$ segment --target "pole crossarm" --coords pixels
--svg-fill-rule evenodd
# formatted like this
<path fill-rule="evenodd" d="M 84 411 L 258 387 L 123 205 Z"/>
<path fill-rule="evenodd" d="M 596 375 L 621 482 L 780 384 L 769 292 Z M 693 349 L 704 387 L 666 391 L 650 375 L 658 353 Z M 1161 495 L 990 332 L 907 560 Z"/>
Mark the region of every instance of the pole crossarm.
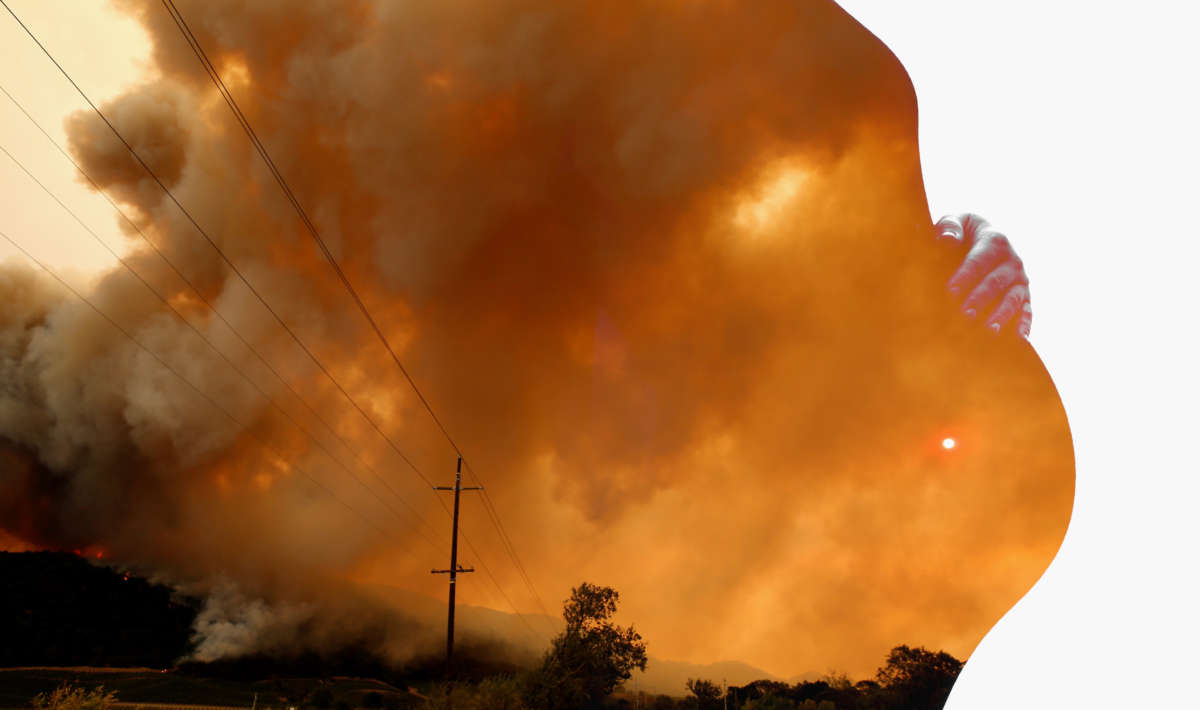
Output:
<path fill-rule="evenodd" d="M 453 654 L 456 576 L 460 573 L 475 572 L 474 568 L 465 568 L 458 563 L 458 535 L 460 508 L 460 493 L 465 490 L 481 490 L 482 486 L 470 487 L 461 486 L 462 470 L 462 457 L 458 456 L 456 475 L 454 486 L 433 486 L 436 491 L 454 491 L 450 565 L 448 569 L 432 569 L 431 574 L 449 574 L 449 588 L 447 634 L 447 672 L 453 672 Z"/>

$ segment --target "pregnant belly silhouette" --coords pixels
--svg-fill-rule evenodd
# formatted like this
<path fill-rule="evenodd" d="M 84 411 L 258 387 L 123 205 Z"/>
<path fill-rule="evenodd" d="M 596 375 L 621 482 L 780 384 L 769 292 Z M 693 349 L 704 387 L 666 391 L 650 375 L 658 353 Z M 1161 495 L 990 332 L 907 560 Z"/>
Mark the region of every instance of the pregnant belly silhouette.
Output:
<path fill-rule="evenodd" d="M 1007 332 L 998 337 L 961 315 L 944 288 L 964 252 L 936 243 L 921 178 L 915 97 L 908 76 L 886 47 L 831 2 L 810 1 L 729 6 L 715 3 L 643 10 L 621 38 L 642 51 L 617 55 L 593 95 L 592 113 L 536 159 L 552 175 L 533 229 L 490 235 L 473 244 L 457 283 L 455 347 L 486 349 L 499 330 L 494 322 L 466 345 L 461 313 L 501 300 L 520 304 L 522 316 L 491 356 L 522 366 L 519 387 L 501 364 L 473 384 L 487 390 L 500 378 L 536 415 L 527 436 L 541 444 L 557 500 L 574 505 L 599 540 L 565 531 L 563 563 L 612 582 L 662 658 L 740 657 L 770 668 L 843 669 L 865 677 L 897 644 L 926 645 L 964 657 L 1043 572 L 1060 545 L 1073 505 L 1073 455 L 1065 415 L 1050 377 L 1029 344 Z M 696 616 L 710 621 L 703 634 L 681 632 Z M 594 158 L 599 146 L 614 146 L 612 163 Z M 626 102 L 644 100 L 653 108 L 635 111 Z M 596 37 L 614 40 L 602 22 Z"/>
<path fill-rule="evenodd" d="M 401 376 L 291 212 L 157 3 L 131 2 L 150 34 L 161 77 L 112 101 L 110 114 L 250 278 L 242 284 L 88 111 L 68 120 L 71 150 L 205 290 L 328 418 L 444 533 L 428 484 L 452 470 L 444 430 L 460 443 L 504 518 L 504 533 L 489 534 L 475 499 L 464 499 L 464 530 L 480 544 L 457 558 L 466 566 L 490 561 L 522 612 L 533 609 L 526 574 L 551 610 L 580 581 L 613 586 L 655 658 L 703 663 L 736 658 L 784 677 L 833 669 L 868 678 L 895 645 L 922 645 L 963 657 L 1044 571 L 1063 538 L 1073 498 L 1073 455 L 1064 411 L 1048 374 L 1028 344 L 964 319 L 944 289 L 963 252 L 936 243 L 921 176 L 915 94 L 902 66 L 880 41 L 829 0 L 523 0 L 519 2 L 348 3 L 353 12 L 324 3 L 264 4 L 258 13 L 193 2 L 196 29 L 303 204 L 408 368 Z M 369 580 L 443 595 L 444 579 L 428 580 L 444 549 L 408 525 L 381 535 L 362 523 L 387 514 L 373 494 L 245 388 L 246 425 L 231 426 L 113 330 L 87 331 L 94 314 L 68 299 L 11 297 L 2 339 L 12 381 L 0 445 L 29 466 L 0 462 L 0 527 L 21 540 L 57 549 L 94 548 L 182 579 L 234 577 L 251 598 L 325 597 L 328 586 Z M 229 398 L 244 385 L 168 315 L 140 305 L 117 318 Z M 352 409 L 250 297 L 253 282 L 358 399 Z M 481 573 L 457 582 L 461 603 L 510 608 Z M 112 272 L 94 290 L 103 305 L 139 287 Z M 312 493 L 299 467 L 311 468 L 356 507 Z M 259 432 L 285 443 L 296 472 L 251 441 Z M 200 302 L 178 284 L 168 300 L 201 318 Z M 0 273 L 15 294 L 39 293 L 30 275 Z M 436 426 L 410 390 L 408 372 L 440 416 Z M 129 258 L 158 274 L 157 256 L 138 245 Z M 509 538 L 525 564 L 504 569 Z M 279 382 L 264 385 L 293 406 Z M 252 374 L 260 366 L 237 346 Z"/>

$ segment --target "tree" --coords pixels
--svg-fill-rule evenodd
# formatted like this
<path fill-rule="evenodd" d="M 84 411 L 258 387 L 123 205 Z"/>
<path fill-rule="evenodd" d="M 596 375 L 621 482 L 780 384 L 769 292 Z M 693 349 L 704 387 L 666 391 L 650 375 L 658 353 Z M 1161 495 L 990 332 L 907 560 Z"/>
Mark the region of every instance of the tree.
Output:
<path fill-rule="evenodd" d="M 621 682 L 629 679 L 634 668 L 645 670 L 647 660 L 645 644 L 633 627 L 621 628 L 610 620 L 616 612 L 619 595 L 615 589 L 585 583 L 573 589 L 564 606 L 565 629 L 553 642 L 540 667 L 529 678 L 526 695 L 530 707 L 548 710 L 570 710 L 599 707 Z"/>
<path fill-rule="evenodd" d="M 892 706 L 906 710 L 941 710 L 952 686 L 962 667 L 962 662 L 942 651 L 934 653 L 922 647 L 914 648 L 902 645 L 892 649 L 884 666 L 877 670 L 877 680 L 892 698 Z"/>
<path fill-rule="evenodd" d="M 833 670 L 831 670 L 825 674 L 819 680 L 827 684 L 831 689 L 838 690 L 846 690 L 852 688 L 853 684 L 846 673 Z"/>
<path fill-rule="evenodd" d="M 719 706 L 722 695 L 722 690 L 714 682 L 701 679 L 693 679 L 689 678 L 686 683 L 686 688 L 696 700 L 695 707 L 699 710 L 715 709 Z"/>
<path fill-rule="evenodd" d="M 839 710 L 873 710 L 886 706 L 885 692 L 876 680 L 866 679 L 855 682 L 853 686 L 853 695 L 845 700 L 835 700 Z"/>

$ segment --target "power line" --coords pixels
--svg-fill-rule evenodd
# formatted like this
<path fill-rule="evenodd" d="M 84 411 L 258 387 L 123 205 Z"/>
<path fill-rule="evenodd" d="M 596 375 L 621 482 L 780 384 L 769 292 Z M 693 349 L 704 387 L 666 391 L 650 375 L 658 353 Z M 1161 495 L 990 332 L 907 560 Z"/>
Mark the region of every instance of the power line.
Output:
<path fill-rule="evenodd" d="M 458 535 L 460 515 L 460 502 L 461 492 L 465 490 L 479 490 L 478 486 L 463 488 L 462 483 L 462 458 L 458 460 L 454 487 L 438 486 L 436 490 L 451 490 L 454 494 L 450 567 L 445 570 L 432 569 L 432 574 L 441 574 L 445 573 L 449 575 L 447 642 L 447 671 L 452 673 L 453 665 L 454 628 L 457 573 L 463 573 L 474 572 L 474 568 L 464 568 L 458 564 Z"/>
<path fill-rule="evenodd" d="M 4 233 L 0 231 L 0 237 L 2 237 L 15 247 L 40 268 L 56 280 L 61 285 L 83 302 L 141 349 L 150 355 L 172 374 L 186 384 L 204 398 L 211 405 L 217 408 L 231 420 L 249 431 L 248 427 L 219 405 L 179 373 L 141 343 L 127 331 L 116 323 L 111 317 L 101 311 L 92 303 L 39 260 Z M 168 306 L 174 314 L 186 324 L 219 355 L 228 362 L 228 358 L 218 349 L 201 333 L 197 330 L 149 284 L 134 270 L 101 239 L 71 210 L 64 204 L 18 160 L 1 145 L 0 150 L 4 153 L 54 200 L 84 229 L 90 234 L 103 246 L 148 289 Z M 489 580 L 506 603 L 513 608 L 515 614 L 531 637 L 536 643 L 537 635 L 524 616 L 517 609 L 515 605 L 505 592 L 493 573 L 464 531 L 463 539 L 469 549 L 476 557 Z M 362 513 L 349 504 L 339 498 L 326 486 L 302 468 L 294 463 L 287 464 L 300 472 L 312 483 L 329 495 L 340 504 L 352 512 L 366 524 L 373 528 L 382 535 L 384 531 L 375 523 L 366 518 Z M 260 438 L 252 434 L 256 442 L 279 460 L 287 460 L 284 456 Z M 141 231 L 129 218 L 113 203 L 114 208 L 132 225 L 138 230 L 156 252 L 166 260 L 166 258 Z M 99 190 L 98 186 L 77 163 L 76 166 L 86 178 Z M 15 99 L 0 85 L 0 90 L 16 103 Z M 240 338 L 240 334 L 226 321 L 226 325 Z M 230 362 L 232 368 L 245 378 L 244 374 Z M 328 456 L 337 463 L 339 463 L 328 451 L 323 449 Z M 266 395 L 251 381 L 252 386 L 261 394 Z M 426 541 L 436 548 L 436 544 L 426 537 Z M 72 163 L 76 162 L 64 153 Z M 41 126 L 34 121 L 35 125 L 41 130 Z M 177 270 L 176 272 L 180 277 L 185 278 Z M 17 104 L 20 109 L 24 112 L 24 108 Z M 62 150 L 55 141 L 55 146 Z M 166 262 L 174 268 L 170 261 Z M 215 309 L 209 306 L 215 314 Z M 107 200 L 107 195 L 102 192 Z M 394 509 L 392 515 L 396 515 Z M 198 296 L 203 299 L 198 292 Z M 186 283 L 191 284 L 184 279 Z M 270 365 L 264 361 L 264 364 Z"/>
<path fill-rule="evenodd" d="M 188 44 L 281 189 L 303 224 L 385 349 L 433 421 L 456 454 L 465 461 L 465 456 L 429 403 L 404 365 L 355 288 L 326 244 L 240 107 L 184 18 L 172 0 L 162 0 L 163 6 L 169 13 Z M 484 489 L 485 507 L 500 536 L 504 549 L 512 559 L 521 577 L 544 613 L 549 616 L 541 599 L 527 573 L 511 540 L 504 529 L 494 504 Z M 481 478 L 467 464 L 468 471 L 482 485 Z"/>
<path fill-rule="evenodd" d="M 464 531 L 463 534 L 463 540 L 474 555 L 482 568 L 504 600 L 509 606 L 528 631 L 532 639 L 537 640 L 537 635 L 523 614 L 518 610 L 516 606 L 504 591 L 489 567 Z"/>
<path fill-rule="evenodd" d="M 223 250 L 216 243 L 124 137 L 41 42 L 13 11 L 4 0 L 0 0 L 5 9 L 97 115 L 126 149 L 134 159 L 159 187 L 187 220 L 252 294 L 308 357 L 368 423 L 388 444 L 392 449 L 416 474 L 432 488 L 430 481 L 358 403 L 275 310 L 249 281 Z M 420 400 L 454 450 L 461 455 L 461 452 L 409 375 L 386 339 L 337 263 L 324 245 L 311 222 L 296 201 L 295 205 L 312 234 L 354 298 L 378 336 Z M 490 573 L 489 577 L 516 612 L 515 607 Z M 268 156 L 264 155 L 274 173 L 278 173 Z M 478 554 L 468 538 L 464 535 L 464 541 Z M 284 182 L 285 194 L 290 194 L 290 190 Z M 443 510 L 450 515 L 444 503 L 441 503 Z M 471 473 L 478 479 L 479 474 Z M 257 135 L 253 139 L 257 144 Z M 294 194 L 289 199 L 295 200 Z M 510 554 L 516 553 L 513 548 Z M 537 597 L 536 590 L 532 590 Z"/>
<path fill-rule="evenodd" d="M 340 498 L 330 489 L 294 462 L 289 462 L 288 458 L 254 433 L 252 427 L 240 420 L 145 345 L 112 318 L 26 249 L 1 230 L 0 236 L 76 297 L 149 356 L 236 425 L 240 427 L 266 450 L 279 460 L 286 462 L 289 467 L 298 471 L 310 481 L 322 489 L 336 501 L 359 517 L 362 521 L 383 535 L 383 529 L 352 506 Z"/>
<path fill-rule="evenodd" d="M 299 217 L 321 252 L 329 263 L 397 367 L 409 383 L 419 400 L 456 453 L 461 456 L 461 451 L 431 407 L 402 363 L 379 326 L 305 211 L 220 76 L 172 0 L 162 0 L 165 7 L 225 101 Z"/>
<path fill-rule="evenodd" d="M 83 90 L 34 34 L 8 5 L 6 0 L 0 0 L 0 3 L 55 67 L 103 122 L 141 167 L 187 219 L 196 230 L 242 283 L 291 338 L 346 399 L 371 426 L 422 481 L 432 488 L 433 484 L 396 444 L 337 380 L 312 351 L 264 298 L 222 249 L 187 210 L 132 146 Z"/>
<path fill-rule="evenodd" d="M 294 426 L 307 437 L 334 463 L 344 470 L 384 507 L 398 519 L 402 520 L 400 514 L 385 501 L 331 452 L 242 370 L 203 333 L 198 329 L 164 296 L 89 227 L 60 199 L 5 147 L 0 144 L 0 150 L 71 217 L 167 308 L 174 316 L 197 336 L 235 372 Z M 397 499 L 410 510 L 419 522 L 423 522 L 419 512 L 397 494 Z M 424 531 L 418 528 L 423 538 L 437 550 L 437 545 Z"/>
<path fill-rule="evenodd" d="M 5 9 L 117 138 L 134 159 L 153 180 L 201 236 L 310 359 L 343 396 L 413 472 L 432 489 L 433 485 L 415 464 L 367 413 L 279 315 L 225 253 L 207 233 L 111 122 L 40 41 L 12 10 L 4 0 L 0 1 Z M 449 511 L 443 502 L 438 500 L 442 508 L 449 517 Z"/>
<path fill-rule="evenodd" d="M 468 465 L 468 470 L 477 482 L 481 484 L 482 499 L 484 503 L 484 508 L 499 533 L 501 541 L 508 549 L 515 566 L 538 605 L 547 621 L 554 631 L 553 622 L 549 619 L 553 616 L 548 612 L 541 598 L 537 593 L 535 588 L 516 552 L 515 547 L 503 526 L 498 513 L 486 489 L 482 487 L 482 483 L 480 479 Z"/>
<path fill-rule="evenodd" d="M 276 450 L 269 444 L 257 435 L 252 433 L 252 429 L 246 425 L 246 423 L 239 420 L 225 409 L 213 399 L 188 380 L 174 368 L 169 366 L 167 362 L 162 360 L 161 357 L 154 353 L 135 337 L 121 326 L 111 317 L 99 308 L 86 297 L 74 288 L 63 279 L 55 272 L 31 254 L 28 250 L 21 246 L 8 235 L 0 231 L 0 237 L 15 247 L 42 270 L 52 277 L 61 285 L 79 300 L 84 302 L 97 314 L 111 325 L 134 344 L 141 350 L 152 357 L 164 368 L 177 379 L 181 381 L 189 387 L 207 402 L 227 417 L 237 425 L 245 429 L 257 443 L 261 446 L 273 456 L 281 461 L 287 461 L 287 457 L 283 457 L 282 452 Z M 466 542 L 470 552 L 474 553 L 477 559 L 479 559 L 479 564 L 487 575 L 491 582 L 505 602 L 507 602 L 514 612 L 518 620 L 520 620 L 532 639 L 536 640 L 536 633 L 524 616 L 516 607 L 504 590 L 492 572 L 491 567 L 488 567 L 487 564 L 479 553 L 479 550 L 475 548 L 474 544 L 470 541 L 465 532 L 463 532 L 463 542 Z M 355 516 L 360 518 L 362 522 L 377 531 L 381 535 L 385 535 L 385 531 L 372 521 L 365 516 L 357 509 L 340 498 L 326 486 L 315 477 L 299 465 L 289 461 L 288 466 L 296 470 L 315 486 L 316 486 L 344 507 L 351 512 L 353 512 Z M 13 161 L 17 163 L 19 168 L 25 168 L 0 145 L 0 151 L 4 151 Z M 145 283 L 144 279 L 135 271 L 130 272 L 146 285 L 146 288 L 150 288 L 150 285 Z M 80 225 L 91 233 L 91 230 L 84 224 L 80 221 Z M 70 215 L 78 220 L 77 216 L 69 210 L 67 210 Z M 182 319 L 181 315 L 172 308 L 172 311 Z M 45 189 L 38 181 L 38 185 Z M 55 197 L 51 193 L 49 197 Z M 205 343 L 209 340 L 205 338 Z M 37 182 L 36 177 L 33 179 Z M 63 209 L 66 209 L 65 204 Z M 395 511 L 393 511 L 395 516 Z"/>
<path fill-rule="evenodd" d="M 197 288 L 142 230 L 140 226 L 125 214 L 96 182 L 43 128 L 1 84 L 0 90 L 85 178 L 141 237 L 161 260 L 189 287 L 196 296 L 225 326 L 325 428 L 335 438 L 403 505 L 415 516 L 419 525 L 428 525 L 423 516 L 397 492 L 369 462 L 362 458 L 356 449 L 349 445 L 254 346 L 209 302 Z M 91 229 L 66 205 L 6 149 L 0 146 L 0 150 L 65 211 L 127 270 L 132 274 L 253 388 L 311 440 L 332 460 L 350 474 L 386 507 L 392 509 L 383 501 L 325 447 L 316 438 L 313 434 L 302 426 L 275 400 L 264 391 L 170 303 L 168 299 L 151 286 L 135 269 Z M 437 544 L 418 526 L 421 536 L 437 549 Z"/>

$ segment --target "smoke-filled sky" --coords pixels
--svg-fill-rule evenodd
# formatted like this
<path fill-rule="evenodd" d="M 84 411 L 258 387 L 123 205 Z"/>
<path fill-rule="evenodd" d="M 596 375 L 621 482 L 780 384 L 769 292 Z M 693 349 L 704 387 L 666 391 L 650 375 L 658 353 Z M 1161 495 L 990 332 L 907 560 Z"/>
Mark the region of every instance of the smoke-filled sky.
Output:
<path fill-rule="evenodd" d="M 1070 511 L 1073 474 L 1067 424 L 1049 380 L 1026 345 L 987 337 L 958 318 L 940 288 L 960 254 L 933 242 L 918 160 L 915 96 L 901 66 L 884 46 L 830 2 L 457 2 L 434 3 L 177 3 L 307 212 L 483 483 L 549 612 L 582 580 L 615 586 L 654 656 L 699 662 L 739 659 L 782 675 L 833 668 L 866 677 L 895 644 L 921 644 L 964 656 L 1054 556 Z M 120 266 L 99 272 L 85 293 L 140 346 L 20 260 L 0 270 L 0 360 L 2 364 L 0 518 L 14 545 L 87 548 L 213 594 L 203 630 L 210 655 L 266 645 L 253 621 L 273 615 L 271 633 L 335 606 L 320 634 L 354 628 L 352 582 L 442 594 L 447 519 L 434 494 L 343 395 L 342 387 L 429 480 L 449 483 L 455 457 L 328 267 L 159 2 L 122 0 L 114 6 L 145 28 L 149 66 L 129 88 L 81 84 L 254 289 L 249 288 L 89 111 L 58 117 L 71 153 L 138 227 L 109 214 L 92 228 L 121 231 L 127 261 L 191 326 Z M 464 494 L 465 564 L 486 564 L 519 610 L 539 612 L 473 494 Z M 70 253 L 93 245 L 77 225 L 29 230 L 5 215 L 1 229 L 18 241 Z M 482 568 L 459 584 L 461 601 L 507 609 Z M 257 291 L 338 382 L 333 385 L 254 295 Z M 402 626 L 384 648 L 405 652 Z M 145 244 L 152 240 L 195 290 Z"/>

